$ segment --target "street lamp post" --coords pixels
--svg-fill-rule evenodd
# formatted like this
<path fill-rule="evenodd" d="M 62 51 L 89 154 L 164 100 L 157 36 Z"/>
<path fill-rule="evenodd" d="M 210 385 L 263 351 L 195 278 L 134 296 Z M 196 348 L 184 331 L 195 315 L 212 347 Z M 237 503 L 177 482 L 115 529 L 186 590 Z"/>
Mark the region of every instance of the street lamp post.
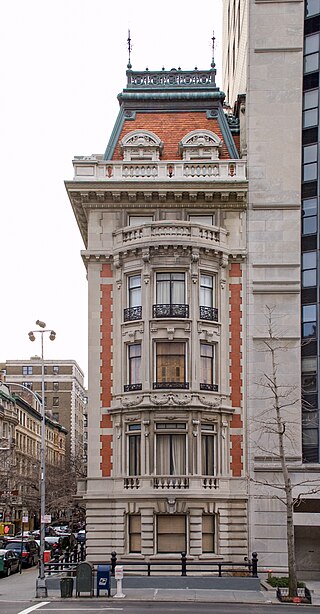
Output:
<path fill-rule="evenodd" d="M 35 324 L 41 328 L 29 332 L 28 334 L 31 341 L 35 341 L 35 334 L 41 334 L 41 386 L 42 390 L 41 397 L 41 436 L 40 459 L 40 542 L 40 558 L 39 575 L 36 582 L 36 598 L 43 598 L 47 597 L 47 588 L 45 579 L 44 564 L 45 536 L 45 479 L 46 469 L 45 446 L 45 411 L 44 394 L 45 390 L 44 375 L 44 362 L 43 337 L 45 333 L 49 333 L 49 338 L 53 341 L 57 334 L 52 330 L 46 329 L 46 325 L 43 321 L 37 320 Z"/>

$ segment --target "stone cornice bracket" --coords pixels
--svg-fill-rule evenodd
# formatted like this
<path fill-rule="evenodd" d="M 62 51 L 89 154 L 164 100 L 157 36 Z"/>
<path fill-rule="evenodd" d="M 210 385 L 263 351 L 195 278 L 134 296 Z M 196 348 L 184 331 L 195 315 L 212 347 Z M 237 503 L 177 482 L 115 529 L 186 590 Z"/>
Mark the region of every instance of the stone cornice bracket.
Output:
<path fill-rule="evenodd" d="M 152 200 L 152 193 L 151 191 L 149 192 L 143 192 L 143 194 L 145 202 L 151 202 Z"/>
<path fill-rule="evenodd" d="M 198 198 L 198 196 L 197 192 L 189 192 L 189 201 L 192 202 L 196 202 Z"/>
<path fill-rule="evenodd" d="M 212 202 L 214 198 L 214 196 L 212 192 L 205 192 L 204 198 L 205 196 L 205 202 Z"/>
<path fill-rule="evenodd" d="M 174 327 L 167 327 L 166 332 L 167 330 L 167 336 L 168 340 L 172 341 L 174 337 L 174 333 L 175 331 Z"/>
<path fill-rule="evenodd" d="M 81 198 L 81 203 L 84 204 L 88 203 L 89 199 L 89 194 L 88 192 L 84 192 L 82 191 L 80 196 Z"/>
<path fill-rule="evenodd" d="M 128 199 L 130 203 L 135 202 L 136 202 L 137 198 L 137 193 L 135 192 L 128 192 Z"/>
<path fill-rule="evenodd" d="M 182 193 L 180 192 L 174 192 L 174 200 L 177 202 L 181 202 L 182 200 Z"/>
<path fill-rule="evenodd" d="M 166 202 L 167 198 L 167 192 L 163 192 L 159 191 L 158 196 L 160 202 Z"/>
<path fill-rule="evenodd" d="M 121 192 L 112 192 L 112 198 L 113 202 L 120 202 L 121 198 Z"/>
<path fill-rule="evenodd" d="M 221 289 L 224 289 L 226 285 L 226 270 L 228 266 L 229 259 L 228 254 L 222 253 L 220 255 L 220 261 L 219 263 L 221 268 L 220 269 L 220 285 Z"/>
<path fill-rule="evenodd" d="M 228 192 L 221 192 L 221 201 L 224 202 L 228 202 L 230 197 L 230 193 Z"/>
<path fill-rule="evenodd" d="M 131 407 L 136 406 L 142 403 L 144 397 L 141 395 L 139 396 L 134 397 L 136 398 L 120 397 L 120 399 L 121 405 L 124 407 Z"/>
<path fill-rule="evenodd" d="M 122 261 L 119 254 L 115 254 L 113 258 L 113 264 L 116 270 L 116 284 L 118 289 L 120 290 L 122 285 L 122 277 L 121 273 L 122 265 Z"/>

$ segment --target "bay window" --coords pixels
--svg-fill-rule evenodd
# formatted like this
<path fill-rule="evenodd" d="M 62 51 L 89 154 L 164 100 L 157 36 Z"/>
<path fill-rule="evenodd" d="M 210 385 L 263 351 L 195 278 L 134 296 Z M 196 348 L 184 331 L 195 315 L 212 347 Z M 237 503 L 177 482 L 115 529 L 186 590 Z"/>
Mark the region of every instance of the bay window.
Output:
<path fill-rule="evenodd" d="M 141 375 L 141 344 L 139 343 L 127 345 L 128 359 L 128 384 L 123 387 L 125 392 L 137 390 L 142 390 Z"/>
<path fill-rule="evenodd" d="M 127 438 L 128 472 L 129 476 L 139 476 L 141 473 L 141 424 L 132 424 L 128 426 L 127 434 Z"/>
<path fill-rule="evenodd" d="M 214 349 L 214 347 L 212 344 L 204 343 L 200 343 L 200 389 L 203 390 L 214 391 L 218 391 L 218 387 L 215 381 Z"/>
<path fill-rule="evenodd" d="M 156 381 L 153 385 L 154 389 L 169 388 L 189 388 L 189 385 L 186 381 L 186 342 L 156 342 Z"/>
<path fill-rule="evenodd" d="M 200 290 L 199 297 L 200 315 L 200 319 L 212 321 L 218 321 L 218 311 L 215 305 L 215 276 L 206 274 L 200 274 Z"/>
<path fill-rule="evenodd" d="M 186 424 L 182 423 L 156 423 L 156 474 L 160 476 L 182 476 L 186 475 Z"/>
<path fill-rule="evenodd" d="M 141 301 L 142 303 L 141 290 L 141 274 L 133 275 L 128 277 L 128 307 L 124 311 L 124 321 L 131 321 L 140 320 L 142 317 L 142 308 Z"/>
<path fill-rule="evenodd" d="M 182 318 L 189 317 L 189 305 L 185 305 L 185 296 L 186 292 L 185 287 L 185 275 L 183 272 L 169 273 L 156 273 L 156 303 L 153 307 L 153 317 L 163 318 L 168 317 L 175 317 Z"/>
<path fill-rule="evenodd" d="M 201 426 L 201 471 L 203 476 L 216 476 L 216 428 L 214 424 L 206 424 Z"/>

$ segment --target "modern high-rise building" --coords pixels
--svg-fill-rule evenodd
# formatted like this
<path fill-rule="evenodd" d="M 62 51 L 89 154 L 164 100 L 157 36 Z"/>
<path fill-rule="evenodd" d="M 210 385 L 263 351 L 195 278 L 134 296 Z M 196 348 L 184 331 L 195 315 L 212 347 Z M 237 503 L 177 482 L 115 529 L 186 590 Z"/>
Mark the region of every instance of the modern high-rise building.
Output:
<path fill-rule="evenodd" d="M 114 549 L 121 558 L 180 557 L 182 550 L 196 559 L 205 556 L 242 561 L 248 554 L 248 525 L 246 443 L 247 421 L 244 399 L 245 336 L 244 315 L 246 272 L 246 163 L 239 156 L 239 130 L 237 122 L 229 122 L 223 108 L 224 96 L 216 86 L 214 60 L 209 70 L 133 71 L 129 63 L 126 87 L 118 97 L 120 109 L 105 153 L 74 158 L 74 179 L 65 184 L 85 246 L 82 256 L 87 269 L 89 302 L 89 376 L 88 475 L 81 491 L 87 514 L 87 556 L 92 560 L 103 560 Z"/>
<path fill-rule="evenodd" d="M 319 572 L 318 551 L 320 543 L 319 440 L 319 231 L 318 217 L 319 197 L 318 129 L 320 0 L 269 1 L 263 0 L 224 0 L 224 81 L 223 85 L 229 104 L 235 111 L 244 129 L 241 139 L 246 153 L 248 173 L 247 247 L 248 251 L 246 341 L 247 352 L 246 387 L 247 413 L 251 435 L 248 440 L 250 545 L 257 550 L 262 563 L 274 568 L 285 568 L 287 559 L 285 525 L 285 511 L 279 489 L 283 479 L 276 454 L 270 452 L 270 431 L 262 426 L 261 410 L 269 405 L 255 384 L 270 367 L 262 358 L 259 344 L 267 334 L 261 318 L 266 305 L 273 309 L 273 325 L 282 347 L 278 355 L 278 384 L 291 393 L 290 402 L 283 411 L 285 428 L 291 428 L 287 442 L 286 457 L 297 500 L 294 517 L 297 566 L 299 572 Z M 278 490 L 268 487 L 263 484 L 278 485 Z"/>

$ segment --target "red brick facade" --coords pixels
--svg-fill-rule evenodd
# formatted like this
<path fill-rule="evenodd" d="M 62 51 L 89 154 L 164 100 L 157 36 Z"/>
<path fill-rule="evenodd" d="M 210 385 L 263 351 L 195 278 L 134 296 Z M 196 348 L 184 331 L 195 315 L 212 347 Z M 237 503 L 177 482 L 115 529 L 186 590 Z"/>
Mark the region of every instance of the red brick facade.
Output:
<path fill-rule="evenodd" d="M 101 334 L 101 366 L 100 370 L 101 388 L 101 405 L 104 412 L 108 412 L 111 404 L 112 392 L 112 358 L 113 354 L 112 337 L 112 270 L 109 264 L 102 265 L 101 276 L 102 283 L 100 288 L 101 294 L 100 304 L 101 308 L 101 324 L 100 328 Z M 100 466 L 103 478 L 111 475 L 112 469 L 112 434 L 100 434 L 101 452 L 101 461 Z M 101 429 L 112 429 L 112 420 L 109 413 L 104 413 L 101 420 L 100 425 Z"/>

